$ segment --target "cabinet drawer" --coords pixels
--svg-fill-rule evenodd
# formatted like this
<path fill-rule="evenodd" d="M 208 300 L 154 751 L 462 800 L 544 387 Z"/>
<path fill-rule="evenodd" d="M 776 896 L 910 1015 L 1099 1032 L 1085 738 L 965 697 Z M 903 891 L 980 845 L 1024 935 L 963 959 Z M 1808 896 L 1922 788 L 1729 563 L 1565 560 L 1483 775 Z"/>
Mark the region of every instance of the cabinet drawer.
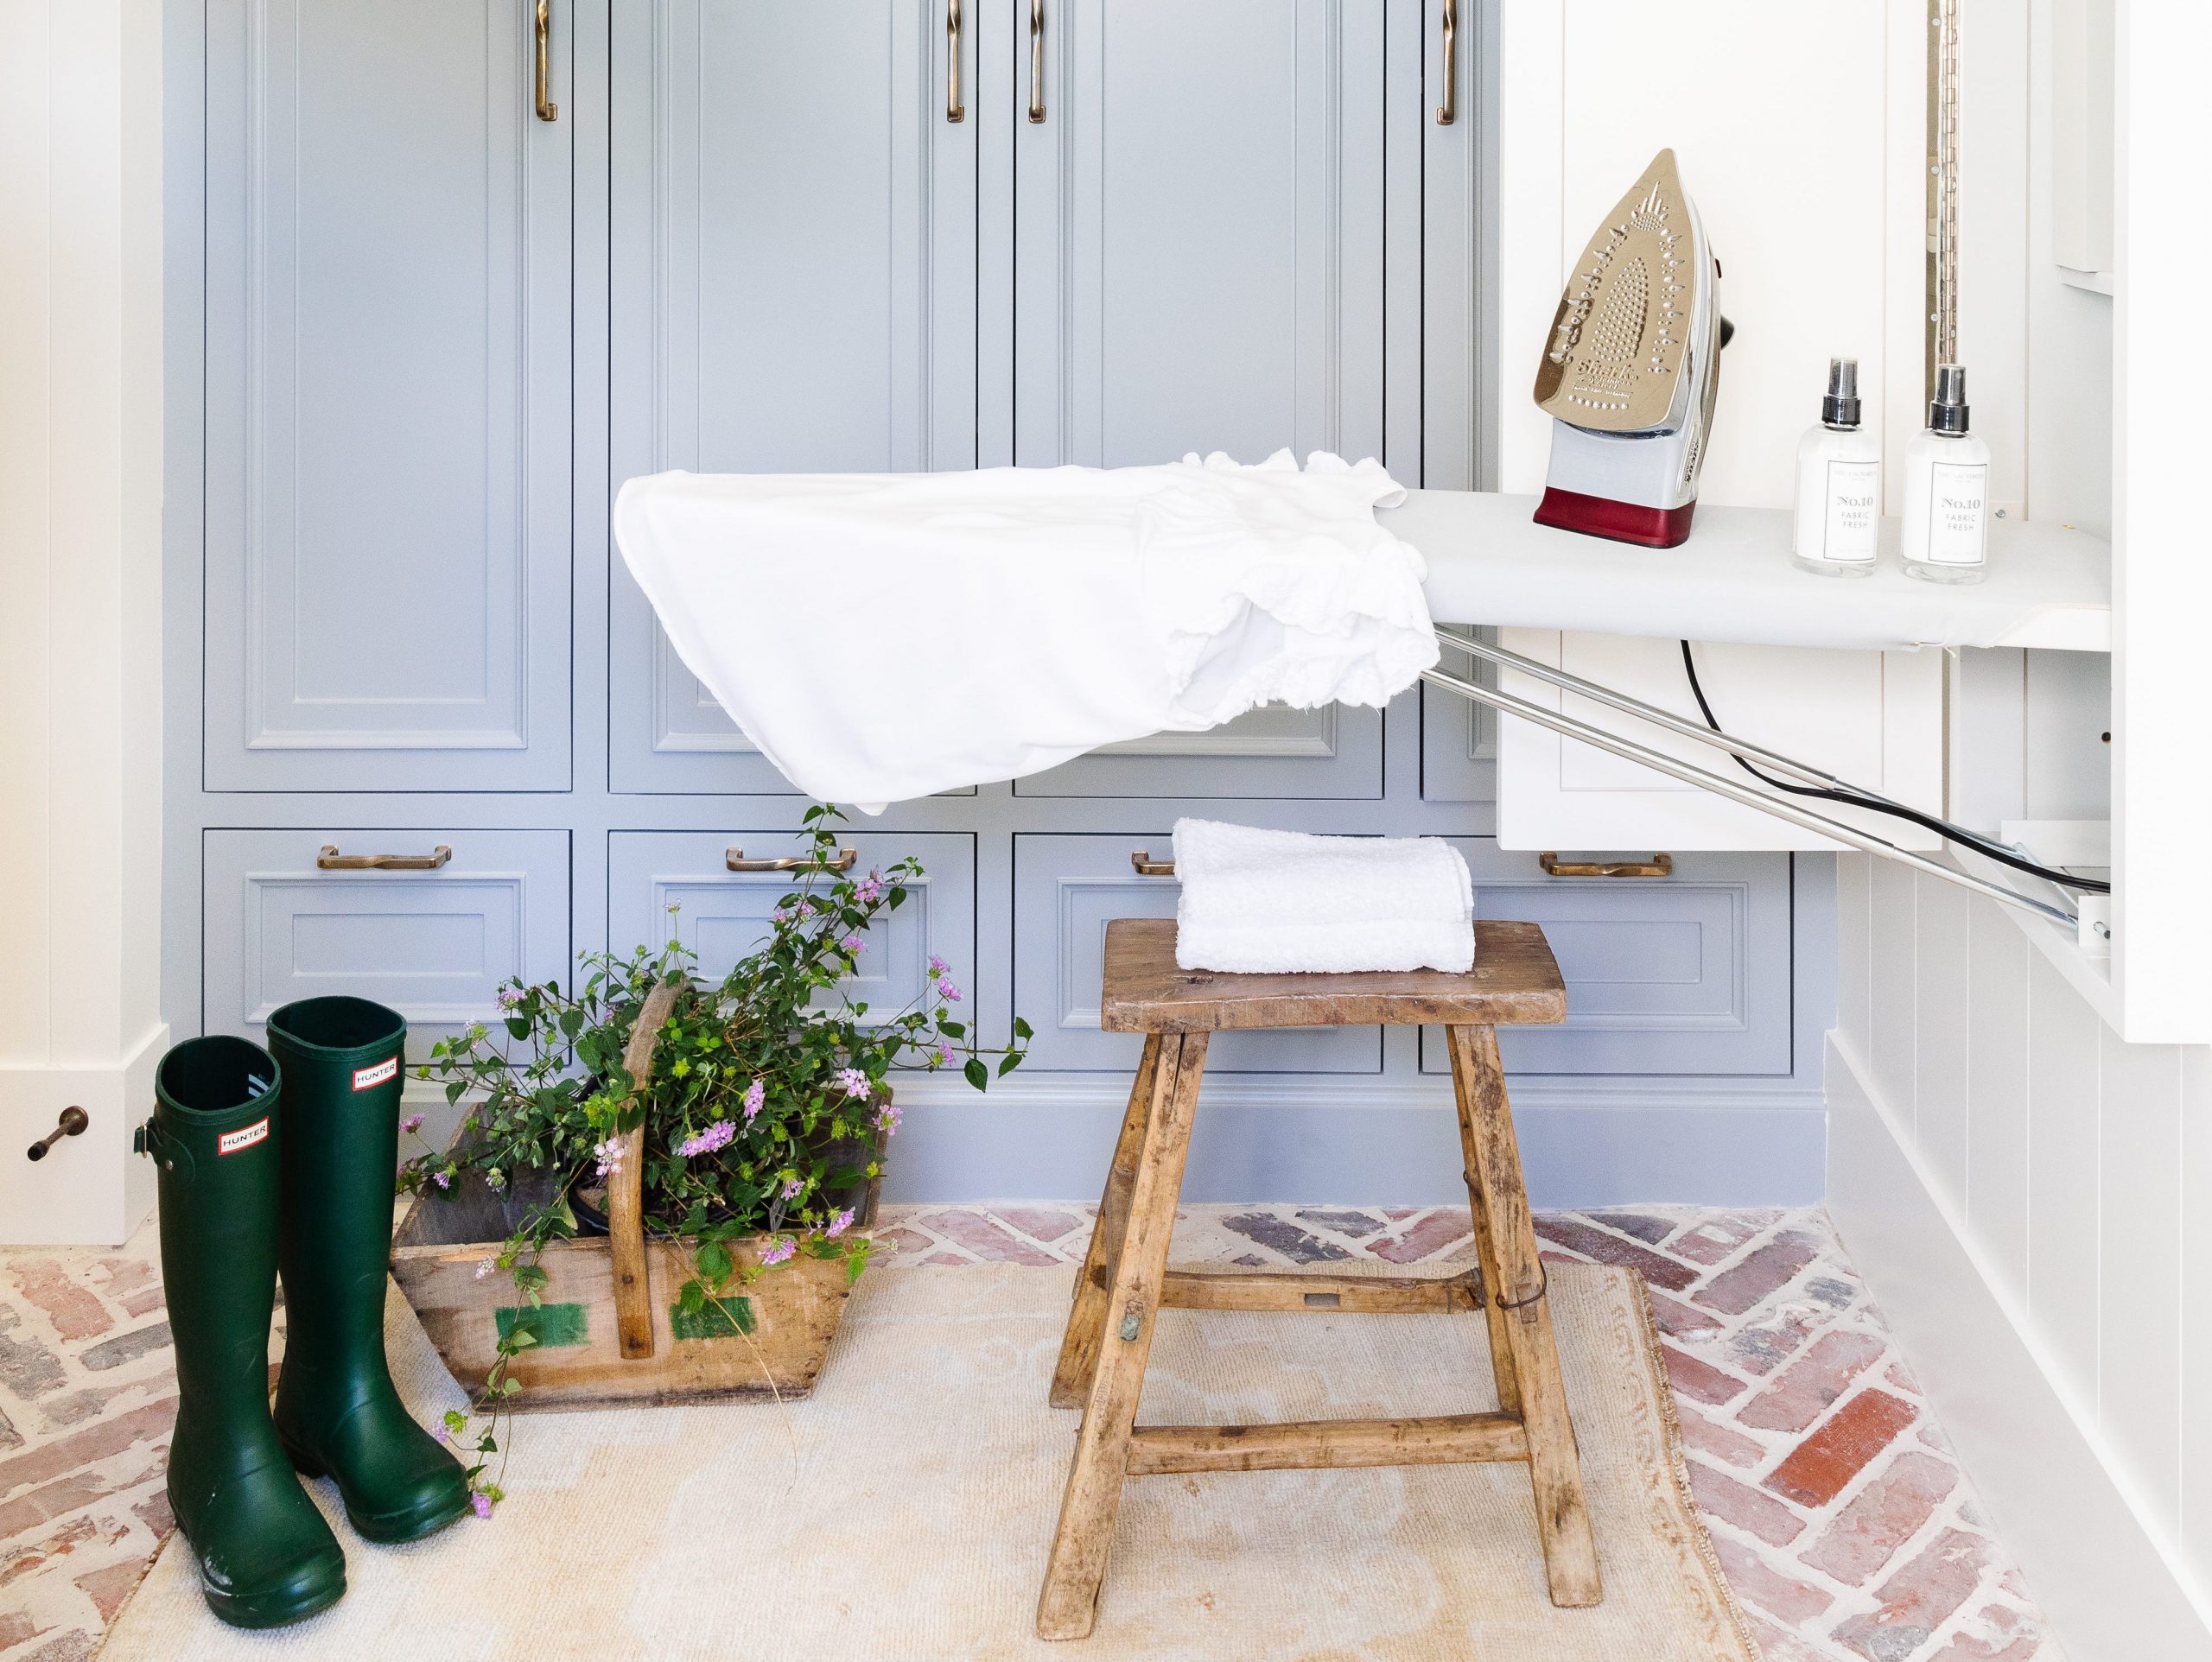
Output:
<path fill-rule="evenodd" d="M 316 830 L 210 830 L 204 835 L 204 1022 L 209 1032 L 234 1032 L 261 1042 L 269 1012 L 293 999 L 333 994 L 367 998 L 398 1010 L 410 1023 L 409 1056 L 421 1060 L 435 1039 L 496 1014 L 495 991 L 510 977 L 568 980 L 569 968 L 569 847 L 565 830 L 332 829 Z M 452 857 L 435 870 L 321 870 L 316 859 L 326 844 L 344 853 L 423 854 L 446 845 Z"/>
<path fill-rule="evenodd" d="M 789 872 L 730 872 L 726 853 L 735 847 L 757 858 L 793 853 L 800 846 L 788 830 L 755 830 L 715 833 L 619 832 L 610 834 L 608 940 L 617 953 L 675 937 L 696 954 L 702 974 L 718 979 L 770 931 L 770 914 L 792 892 Z M 843 985 L 847 995 L 887 1016 L 905 1008 L 922 993 L 932 953 L 953 963 L 956 980 L 972 989 L 976 967 L 975 838 L 968 834 L 849 833 L 839 841 L 858 851 L 857 870 L 882 869 L 906 857 L 918 858 L 925 872 L 899 909 L 880 916 L 868 932 L 858 973 Z"/>
<path fill-rule="evenodd" d="M 1173 917 L 1180 888 L 1173 878 L 1139 877 L 1130 866 L 1131 850 L 1147 847 L 1160 859 L 1169 859 L 1171 837 L 1162 829 L 1142 833 L 1108 834 L 1027 834 L 1015 836 L 1015 1004 L 1036 1030 L 1028 1067 L 1039 1070 L 1133 1072 L 1141 1049 L 1141 1036 L 1105 1032 L 1099 1027 L 1105 923 L 1118 917 Z M 1374 1074 L 1382 1071 L 1381 1030 L 1370 1026 L 1221 1033 L 1208 1050 L 1207 1073 Z"/>
<path fill-rule="evenodd" d="M 1542 926 L 1567 984 L 1568 1017 L 1560 1027 L 1499 1028 L 1501 1048 L 1510 1072 L 1569 1075 L 1787 1075 L 1792 1067 L 1791 858 L 1786 854 L 1675 855 L 1673 876 L 1654 879 L 1547 878 L 1534 855 L 1501 852 L 1491 839 L 1452 839 L 1473 875 L 1478 917 L 1533 921 Z M 1422 1033 L 1422 1071 L 1449 1073 L 1441 1030 L 1427 1027 Z"/>

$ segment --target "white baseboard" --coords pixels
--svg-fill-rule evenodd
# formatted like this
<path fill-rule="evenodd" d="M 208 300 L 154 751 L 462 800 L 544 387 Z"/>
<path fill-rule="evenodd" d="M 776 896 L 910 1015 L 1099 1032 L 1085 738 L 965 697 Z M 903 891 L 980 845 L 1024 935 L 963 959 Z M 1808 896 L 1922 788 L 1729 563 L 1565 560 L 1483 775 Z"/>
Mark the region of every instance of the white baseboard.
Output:
<path fill-rule="evenodd" d="M 1901 1344 L 2001 1538 L 2074 1662 L 2205 1662 L 2212 1658 L 2212 1633 L 2166 1543 L 2144 1523 L 2105 1456 L 2097 1435 L 2069 1410 L 2033 1339 L 1995 1287 L 1966 1230 L 1914 1159 L 1891 1108 L 1872 1088 L 1869 1070 L 1831 1033 L 1827 1049 L 1828 1208 L 1847 1253 Z"/>

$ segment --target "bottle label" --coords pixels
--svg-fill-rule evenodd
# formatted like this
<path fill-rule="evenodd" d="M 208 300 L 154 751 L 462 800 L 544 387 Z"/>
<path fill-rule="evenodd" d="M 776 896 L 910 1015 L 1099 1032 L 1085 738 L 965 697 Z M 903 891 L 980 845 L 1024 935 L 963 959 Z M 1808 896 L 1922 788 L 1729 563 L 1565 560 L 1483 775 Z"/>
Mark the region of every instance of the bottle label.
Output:
<path fill-rule="evenodd" d="M 1879 462 L 1830 460 L 1827 464 L 1825 525 L 1821 558 L 1837 563 L 1870 563 L 1876 559 L 1880 474 Z"/>
<path fill-rule="evenodd" d="M 1986 558 L 1987 463 L 1935 462 L 1929 466 L 1926 559 L 1930 563 L 1969 566 L 1982 564 Z"/>

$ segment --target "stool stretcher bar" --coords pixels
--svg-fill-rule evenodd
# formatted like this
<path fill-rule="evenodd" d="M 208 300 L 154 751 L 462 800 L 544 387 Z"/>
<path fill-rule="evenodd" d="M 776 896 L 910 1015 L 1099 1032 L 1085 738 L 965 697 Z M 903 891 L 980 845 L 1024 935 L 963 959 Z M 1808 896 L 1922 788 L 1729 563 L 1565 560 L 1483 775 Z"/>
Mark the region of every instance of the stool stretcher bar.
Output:
<path fill-rule="evenodd" d="M 1936 860 L 1839 820 L 1535 702 L 1437 669 L 1421 671 L 1422 680 L 1489 707 L 1515 716 L 1797 826 L 2038 916 L 2075 932 L 2080 926 L 2075 913 Z M 1694 724 L 1639 701 L 1518 655 L 1440 632 L 1439 641 L 1585 695 L 1718 749 L 1760 759 L 1802 777 L 1881 801 L 1885 800 L 1770 751 Z"/>

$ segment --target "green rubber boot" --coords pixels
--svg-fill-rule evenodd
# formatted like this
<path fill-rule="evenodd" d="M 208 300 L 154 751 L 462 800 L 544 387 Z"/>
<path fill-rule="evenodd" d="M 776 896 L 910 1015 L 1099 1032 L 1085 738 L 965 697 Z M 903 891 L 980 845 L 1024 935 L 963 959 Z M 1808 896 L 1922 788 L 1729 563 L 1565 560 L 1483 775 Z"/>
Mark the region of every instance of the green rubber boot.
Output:
<path fill-rule="evenodd" d="M 156 1069 L 156 1110 L 142 1132 L 140 1145 L 157 1161 L 162 1259 L 178 1380 L 179 1414 L 168 1457 L 167 1489 L 174 1517 L 199 1558 L 203 1594 L 216 1616 L 238 1627 L 272 1627 L 301 1620 L 333 1604 L 346 1591 L 344 1555 L 321 1513 L 299 1484 L 270 1419 L 268 1390 L 268 1343 L 276 1288 L 280 1181 L 279 1071 L 267 1052 L 239 1037 L 207 1036 L 175 1046 Z"/>
<path fill-rule="evenodd" d="M 269 1043 L 283 1069 L 281 1121 L 283 1183 L 278 1259 L 287 1302 L 287 1342 L 274 1410 L 275 1427 L 294 1463 L 305 1474 L 334 1477 L 353 1527 L 366 1539 L 385 1544 L 414 1540 L 450 1525 L 471 1507 L 464 1469 L 403 1405 L 389 1374 L 383 1337 L 404 1063 L 404 1019 L 389 1008 L 353 997 L 325 997 L 284 1005 L 268 1019 Z"/>

